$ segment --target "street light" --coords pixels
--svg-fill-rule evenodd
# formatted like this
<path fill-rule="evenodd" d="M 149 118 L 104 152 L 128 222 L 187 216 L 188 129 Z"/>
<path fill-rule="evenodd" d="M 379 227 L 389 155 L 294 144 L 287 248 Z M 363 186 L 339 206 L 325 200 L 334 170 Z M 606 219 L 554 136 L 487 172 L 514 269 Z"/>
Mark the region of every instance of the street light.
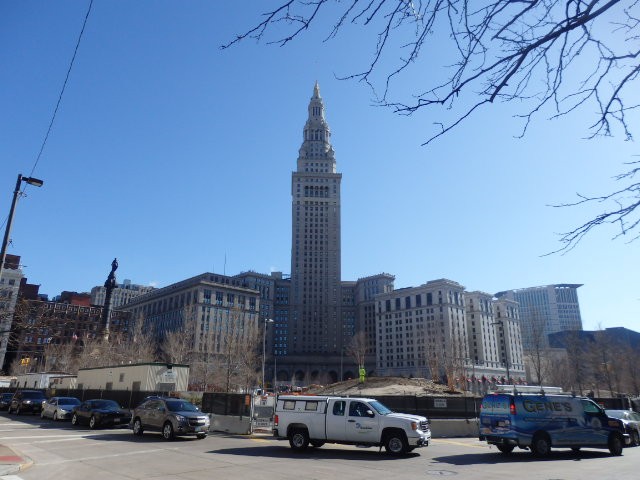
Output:
<path fill-rule="evenodd" d="M 6 227 L 0 253 L 0 280 L 1 280 L 5 262 L 6 252 L 13 220 L 15 209 L 20 192 L 21 182 L 25 182 L 30 185 L 40 187 L 43 185 L 43 181 L 39 179 L 31 177 L 23 177 L 20 173 L 17 178 L 16 186 L 14 192 Z"/>
<path fill-rule="evenodd" d="M 266 349 L 266 333 L 267 323 L 274 323 L 273 319 L 264 318 L 263 339 L 263 347 L 262 370 L 262 380 L 261 387 L 263 396 L 265 393 L 265 386 L 264 388 L 265 380 L 265 371 Z"/>

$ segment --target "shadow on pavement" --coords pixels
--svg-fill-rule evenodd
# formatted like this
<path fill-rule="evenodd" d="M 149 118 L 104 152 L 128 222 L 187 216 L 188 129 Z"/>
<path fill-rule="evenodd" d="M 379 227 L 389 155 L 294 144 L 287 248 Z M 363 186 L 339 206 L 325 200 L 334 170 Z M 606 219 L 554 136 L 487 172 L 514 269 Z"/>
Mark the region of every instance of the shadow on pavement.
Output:
<path fill-rule="evenodd" d="M 507 455 L 496 452 L 478 453 L 476 454 L 468 453 L 456 455 L 433 457 L 431 461 L 460 466 L 466 465 L 485 464 L 522 463 L 560 461 L 580 461 L 590 459 L 608 457 L 612 456 L 606 451 L 600 451 L 586 450 L 578 452 L 574 452 L 570 450 L 560 450 L 558 451 L 553 451 L 546 457 L 542 458 L 534 456 L 529 451 L 515 452 Z"/>
<path fill-rule="evenodd" d="M 240 448 L 227 448 L 208 451 L 207 453 L 216 454 L 246 456 L 291 459 L 298 458 L 306 460 L 325 460 L 382 461 L 387 462 L 401 460 L 414 457 L 418 457 L 421 455 L 415 452 L 402 456 L 395 456 L 387 454 L 383 449 L 380 453 L 377 447 L 366 448 L 355 450 L 349 450 L 329 447 L 315 448 L 310 448 L 303 452 L 292 451 L 287 444 L 269 446 L 251 446 Z"/>

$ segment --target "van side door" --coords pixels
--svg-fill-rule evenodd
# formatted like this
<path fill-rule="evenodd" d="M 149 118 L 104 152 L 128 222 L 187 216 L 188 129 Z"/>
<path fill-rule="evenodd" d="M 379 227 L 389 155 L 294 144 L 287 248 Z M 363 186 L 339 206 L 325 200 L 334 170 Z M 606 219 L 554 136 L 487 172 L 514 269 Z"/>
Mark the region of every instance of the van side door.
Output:
<path fill-rule="evenodd" d="M 346 437 L 346 407 L 347 401 L 340 399 L 332 399 L 328 402 L 326 414 L 326 436 L 327 440 L 345 441 Z"/>
<path fill-rule="evenodd" d="M 592 445 L 607 445 L 609 431 L 606 427 L 608 426 L 608 418 L 602 409 L 593 401 L 586 399 L 581 399 L 584 412 L 584 427 L 585 443 Z"/>

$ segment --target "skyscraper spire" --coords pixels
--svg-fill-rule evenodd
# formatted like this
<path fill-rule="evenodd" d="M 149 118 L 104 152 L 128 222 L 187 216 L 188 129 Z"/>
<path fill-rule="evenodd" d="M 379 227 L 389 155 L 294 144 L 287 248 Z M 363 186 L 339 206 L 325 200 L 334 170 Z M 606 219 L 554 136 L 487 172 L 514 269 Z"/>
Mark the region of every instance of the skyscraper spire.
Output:
<path fill-rule="evenodd" d="M 330 141 L 330 129 L 325 119 L 324 112 L 324 104 L 320 95 L 319 85 L 317 81 L 314 86 L 313 94 L 308 107 L 308 118 L 303 131 L 303 143 L 299 151 L 298 168 L 300 172 L 301 162 L 305 162 L 311 160 L 322 160 L 329 161 L 322 165 L 323 171 L 335 173 L 335 162 L 334 153 Z"/>

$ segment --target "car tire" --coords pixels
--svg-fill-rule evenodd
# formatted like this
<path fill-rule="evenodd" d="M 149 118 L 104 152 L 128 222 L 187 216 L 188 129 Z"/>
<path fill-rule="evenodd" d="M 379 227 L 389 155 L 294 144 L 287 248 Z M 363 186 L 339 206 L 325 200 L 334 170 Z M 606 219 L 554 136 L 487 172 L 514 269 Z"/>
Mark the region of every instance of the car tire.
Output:
<path fill-rule="evenodd" d="M 548 456 L 551 450 L 551 444 L 548 436 L 543 433 L 539 433 L 534 436 L 530 447 L 533 454 L 538 457 L 543 457 Z"/>
<path fill-rule="evenodd" d="M 57 411 L 54 411 L 53 417 L 53 421 L 58 421 L 58 416 Z"/>
<path fill-rule="evenodd" d="M 132 430 L 134 435 L 141 436 L 143 435 L 144 431 L 140 418 L 136 418 L 133 423 Z"/>
<path fill-rule="evenodd" d="M 92 429 L 96 429 L 98 425 L 98 422 L 95 416 L 93 415 L 92 415 L 89 420 L 89 427 Z"/>
<path fill-rule="evenodd" d="M 289 435 L 289 439 L 290 447 L 294 450 L 298 451 L 302 451 L 306 450 L 309 444 L 309 437 L 307 429 L 293 429 Z"/>
<path fill-rule="evenodd" d="M 496 445 L 497 449 L 502 453 L 505 454 L 509 454 L 514 450 L 515 446 L 513 445 L 503 444 L 499 444 L 501 445 Z"/>
<path fill-rule="evenodd" d="M 615 456 L 619 456 L 623 454 L 622 453 L 624 445 L 624 441 L 622 437 L 619 433 L 614 433 L 609 436 L 608 446 L 610 453 Z"/>
<path fill-rule="evenodd" d="M 75 426 L 79 425 L 79 419 L 77 415 L 77 414 L 74 413 L 71 420 L 71 424 Z"/>
<path fill-rule="evenodd" d="M 408 443 L 405 436 L 404 432 L 400 431 L 394 431 L 387 434 L 384 443 L 385 449 L 389 454 L 396 455 L 406 454 L 408 447 Z"/>
<path fill-rule="evenodd" d="M 635 432 L 632 432 L 632 436 L 631 445 L 638 446 L 640 445 L 640 435 L 637 431 L 633 431 Z"/>
<path fill-rule="evenodd" d="M 162 435 L 165 440 L 170 441 L 174 440 L 175 436 L 175 434 L 172 423 L 168 421 L 163 425 L 162 431 Z"/>
<path fill-rule="evenodd" d="M 206 438 L 207 436 L 206 432 L 201 434 L 197 434 L 197 439 L 201 440 Z"/>

